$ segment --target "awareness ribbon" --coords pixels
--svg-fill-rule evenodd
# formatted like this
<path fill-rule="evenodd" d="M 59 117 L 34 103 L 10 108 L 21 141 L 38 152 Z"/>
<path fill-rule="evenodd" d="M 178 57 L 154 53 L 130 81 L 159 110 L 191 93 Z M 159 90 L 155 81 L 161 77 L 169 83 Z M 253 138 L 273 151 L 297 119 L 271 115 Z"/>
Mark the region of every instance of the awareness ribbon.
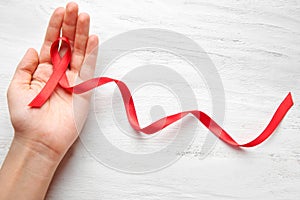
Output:
<path fill-rule="evenodd" d="M 258 145 L 267 139 L 272 134 L 293 104 L 291 93 L 288 94 L 277 109 L 268 125 L 260 135 L 250 142 L 243 144 L 238 143 L 224 130 L 212 119 L 208 115 L 201 111 L 197 110 L 185 111 L 162 118 L 143 128 L 140 127 L 137 116 L 133 100 L 130 91 L 124 82 L 114 79 L 106 77 L 101 77 L 93 78 L 74 86 L 70 86 L 67 77 L 65 73 L 69 65 L 71 58 L 71 49 L 70 44 L 67 38 L 61 37 L 56 40 L 52 45 L 50 51 L 51 59 L 53 66 L 53 72 L 46 84 L 37 96 L 33 99 L 29 105 L 30 107 L 37 108 L 41 107 L 49 98 L 58 85 L 67 91 L 72 93 L 79 94 L 84 93 L 97 87 L 108 83 L 113 82 L 117 85 L 121 93 L 123 100 L 128 120 L 134 130 L 148 134 L 152 134 L 159 131 L 189 114 L 193 115 L 205 126 L 220 139 L 224 142 L 232 146 L 239 147 L 252 147 Z M 59 54 L 59 44 L 61 40 L 67 47 L 66 53 L 61 57 Z"/>

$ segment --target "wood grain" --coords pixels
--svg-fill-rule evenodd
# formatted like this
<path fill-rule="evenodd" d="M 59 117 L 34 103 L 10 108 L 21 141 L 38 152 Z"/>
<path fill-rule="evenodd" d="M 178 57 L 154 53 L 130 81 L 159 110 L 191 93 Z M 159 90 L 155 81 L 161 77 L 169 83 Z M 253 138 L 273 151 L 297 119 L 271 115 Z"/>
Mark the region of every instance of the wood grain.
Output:
<path fill-rule="evenodd" d="M 101 42 L 126 31 L 141 28 L 162 28 L 182 33 L 197 42 L 208 54 L 217 68 L 222 80 L 226 97 L 226 117 L 222 126 L 240 143 L 256 137 L 264 128 L 278 105 L 288 92 L 292 92 L 295 104 L 281 124 L 272 138 L 256 148 L 237 150 L 218 142 L 213 150 L 204 160 L 199 151 L 203 142 L 203 134 L 207 134 L 206 130 L 199 125 L 199 134 L 191 146 L 182 153 L 183 157 L 169 167 L 153 173 L 138 175 L 122 173 L 106 167 L 93 159 L 80 142 L 76 142 L 59 167 L 49 191 L 47 199 L 160 199 L 295 199 L 300 198 L 300 135 L 300 104 L 300 1 L 296 0 L 261 1 L 255 0 L 228 0 L 215 1 L 193 0 L 160 0 L 124 1 L 119 0 L 103 1 L 78 1 L 81 10 L 91 15 L 91 32 L 99 35 Z M 1 46 L 0 89 L 0 163 L 6 156 L 13 134 L 13 130 L 10 124 L 6 98 L 6 90 L 18 62 L 28 47 L 40 48 L 49 17 L 54 8 L 66 5 L 61 1 L 41 1 L 1 0 L 0 5 L 0 42 Z M 206 87 L 200 89 L 201 83 L 193 85 L 199 103 L 199 109 L 210 112 L 210 97 Z M 135 100 L 146 105 L 136 108 L 142 113 L 148 113 L 150 104 L 140 99 Z M 115 136 L 116 143 L 122 146 L 122 140 Z M 156 93 L 157 99 L 164 97 L 165 93 Z M 109 102 L 102 106 L 108 113 Z M 125 141 L 124 148 L 130 144 Z"/>

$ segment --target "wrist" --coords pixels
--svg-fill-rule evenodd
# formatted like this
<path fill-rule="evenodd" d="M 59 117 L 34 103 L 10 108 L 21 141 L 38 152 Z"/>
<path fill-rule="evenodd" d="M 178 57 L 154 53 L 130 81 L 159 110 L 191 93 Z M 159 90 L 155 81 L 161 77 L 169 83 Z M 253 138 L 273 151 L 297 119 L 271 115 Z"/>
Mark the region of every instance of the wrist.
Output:
<path fill-rule="evenodd" d="M 14 157 L 15 160 L 21 164 L 22 162 L 22 167 L 24 167 L 27 171 L 33 175 L 38 176 L 44 178 L 52 177 L 61 159 L 57 153 L 52 151 L 47 147 L 37 142 L 32 142 L 20 137 L 15 136 L 13 140 L 9 151 L 8 156 Z"/>
<path fill-rule="evenodd" d="M 59 163 L 43 155 L 34 148 L 28 145 L 23 141 L 16 137 L 12 141 L 9 151 L 0 171 L 0 199 L 43 199 L 57 167 Z"/>
<path fill-rule="evenodd" d="M 47 143 L 40 140 L 39 135 L 37 138 L 25 137 L 22 135 L 28 135 L 17 132 L 14 135 L 13 141 L 12 142 L 12 146 L 15 142 L 21 148 L 30 152 L 31 152 L 31 155 L 40 159 L 47 163 L 52 164 L 59 164 L 64 155 L 64 152 L 59 151 L 47 144 Z"/>

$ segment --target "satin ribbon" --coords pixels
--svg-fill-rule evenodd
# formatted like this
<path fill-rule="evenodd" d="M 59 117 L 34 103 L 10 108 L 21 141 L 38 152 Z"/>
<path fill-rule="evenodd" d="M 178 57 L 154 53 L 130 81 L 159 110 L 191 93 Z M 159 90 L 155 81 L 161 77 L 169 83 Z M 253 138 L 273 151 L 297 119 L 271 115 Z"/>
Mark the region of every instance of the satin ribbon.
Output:
<path fill-rule="evenodd" d="M 118 80 L 106 77 L 99 77 L 91 79 L 74 86 L 70 86 L 67 77 L 65 73 L 71 60 L 71 49 L 70 44 L 67 38 L 61 37 L 52 44 L 50 52 L 53 66 L 53 72 L 46 84 L 39 93 L 32 101 L 29 105 L 33 108 L 39 108 L 47 101 L 55 89 L 57 87 L 61 87 L 71 93 L 80 94 L 102 85 L 113 82 L 117 85 L 121 93 L 123 100 L 128 120 L 134 130 L 148 134 L 152 134 L 157 132 L 177 121 L 189 114 L 194 116 L 205 126 L 220 139 L 224 142 L 232 146 L 239 147 L 252 147 L 260 144 L 268 138 L 272 134 L 293 104 L 291 93 L 288 94 L 277 109 L 268 125 L 260 135 L 250 142 L 243 144 L 238 143 L 224 130 L 212 119 L 208 115 L 201 111 L 197 110 L 186 111 L 182 112 L 162 118 L 143 128 L 140 127 L 137 116 L 133 100 L 130 92 L 126 84 Z M 61 41 L 67 46 L 67 50 L 64 56 L 60 57 L 59 52 L 59 42 Z"/>

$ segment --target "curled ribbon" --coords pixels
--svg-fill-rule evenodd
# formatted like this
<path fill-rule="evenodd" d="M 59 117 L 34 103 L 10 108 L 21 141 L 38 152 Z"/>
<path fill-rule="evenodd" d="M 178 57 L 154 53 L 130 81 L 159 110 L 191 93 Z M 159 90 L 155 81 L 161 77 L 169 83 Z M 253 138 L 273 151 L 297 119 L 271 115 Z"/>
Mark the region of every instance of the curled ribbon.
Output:
<path fill-rule="evenodd" d="M 133 129 L 148 134 L 153 134 L 162 129 L 179 120 L 189 114 L 194 116 L 205 126 L 220 139 L 227 144 L 237 147 L 252 147 L 260 144 L 268 138 L 272 134 L 293 104 L 291 93 L 288 94 L 277 109 L 268 125 L 260 135 L 250 142 L 243 144 L 238 143 L 224 130 L 212 119 L 208 115 L 201 111 L 197 110 L 186 111 L 182 112 L 162 118 L 143 128 L 140 127 L 137 116 L 133 100 L 130 92 L 126 84 L 118 80 L 106 77 L 99 77 L 91 79 L 74 86 L 70 86 L 67 77 L 65 73 L 71 60 L 71 49 L 70 44 L 67 38 L 61 37 L 52 44 L 50 52 L 53 66 L 53 72 L 46 84 L 37 96 L 33 99 L 29 105 L 34 108 L 39 108 L 46 102 L 58 85 L 68 91 L 76 94 L 80 94 L 88 91 L 105 84 L 113 82 L 117 85 L 121 93 L 123 100 L 128 120 Z M 67 50 L 63 57 L 60 57 L 59 52 L 59 42 L 61 41 L 66 44 Z"/>

